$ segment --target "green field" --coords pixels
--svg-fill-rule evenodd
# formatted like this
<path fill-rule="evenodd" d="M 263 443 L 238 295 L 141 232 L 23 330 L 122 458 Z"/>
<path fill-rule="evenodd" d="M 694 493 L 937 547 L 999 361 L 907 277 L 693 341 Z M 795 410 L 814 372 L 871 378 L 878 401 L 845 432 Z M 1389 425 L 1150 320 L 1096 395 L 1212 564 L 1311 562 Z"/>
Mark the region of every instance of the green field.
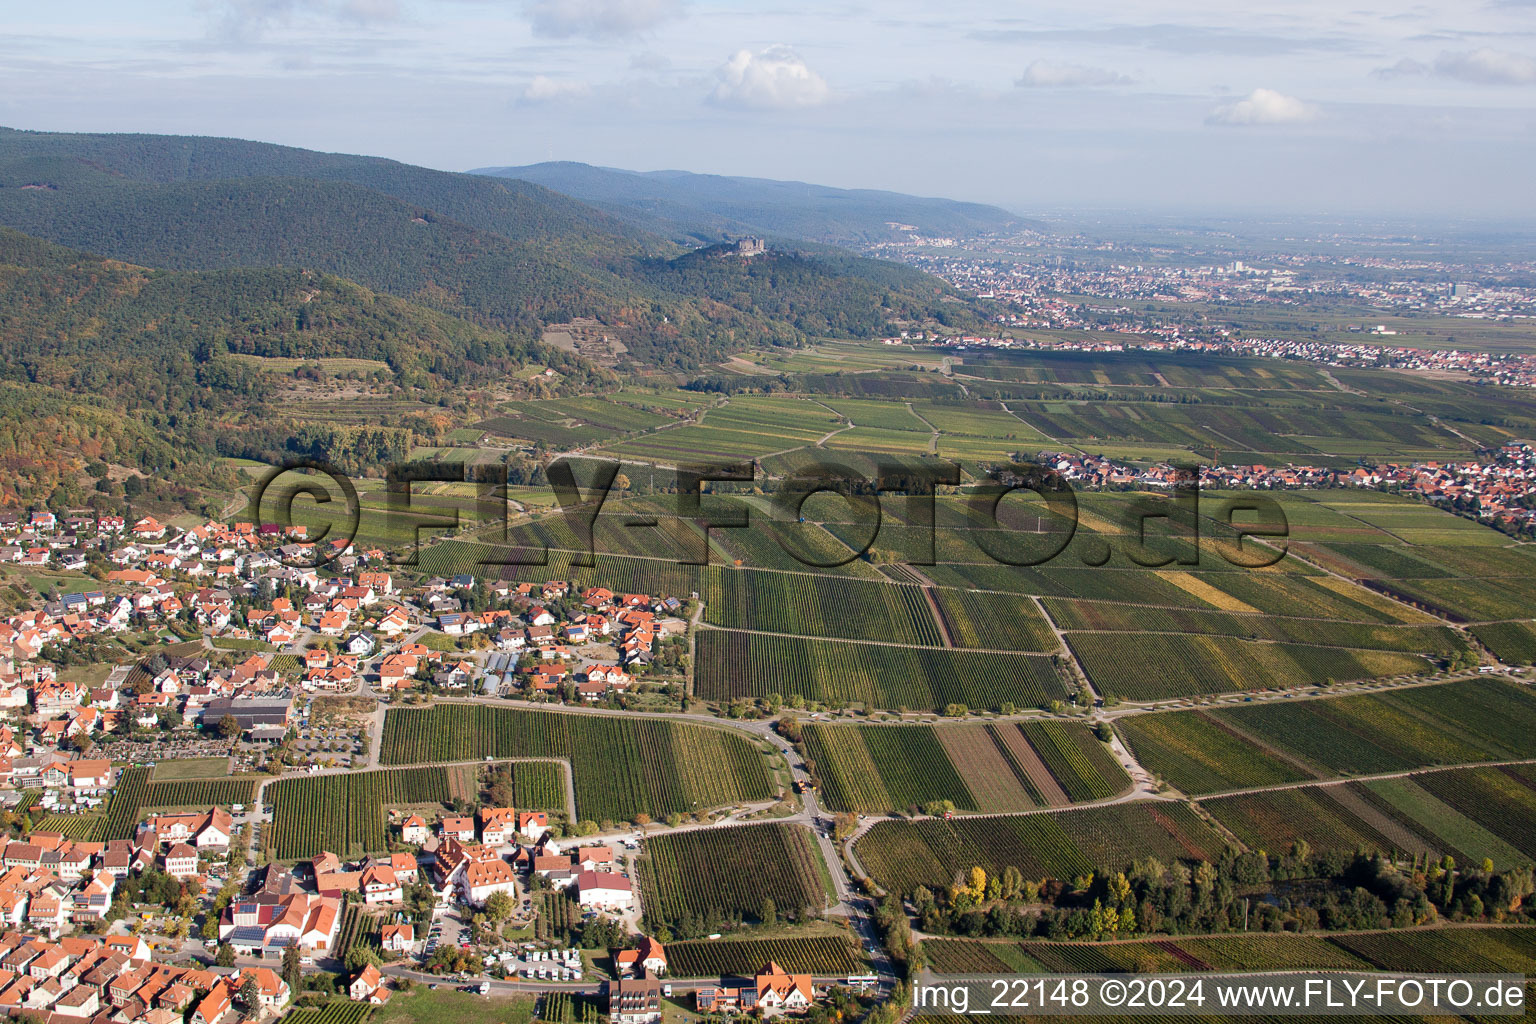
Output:
<path fill-rule="evenodd" d="M 217 778 L 228 775 L 230 759 L 226 757 L 164 759 L 155 763 L 151 778 L 155 781 L 168 781 Z"/>

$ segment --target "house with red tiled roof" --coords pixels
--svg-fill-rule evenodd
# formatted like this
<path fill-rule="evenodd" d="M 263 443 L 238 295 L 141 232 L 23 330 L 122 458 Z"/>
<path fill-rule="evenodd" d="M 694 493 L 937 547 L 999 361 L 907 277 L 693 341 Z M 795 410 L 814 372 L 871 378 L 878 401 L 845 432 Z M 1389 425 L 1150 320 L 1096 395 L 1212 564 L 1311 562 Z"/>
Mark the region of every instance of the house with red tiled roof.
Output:
<path fill-rule="evenodd" d="M 384 925 L 381 932 L 381 948 L 386 952 L 400 954 L 409 953 L 414 948 L 415 940 L 414 927 L 409 924 L 400 923 Z"/>

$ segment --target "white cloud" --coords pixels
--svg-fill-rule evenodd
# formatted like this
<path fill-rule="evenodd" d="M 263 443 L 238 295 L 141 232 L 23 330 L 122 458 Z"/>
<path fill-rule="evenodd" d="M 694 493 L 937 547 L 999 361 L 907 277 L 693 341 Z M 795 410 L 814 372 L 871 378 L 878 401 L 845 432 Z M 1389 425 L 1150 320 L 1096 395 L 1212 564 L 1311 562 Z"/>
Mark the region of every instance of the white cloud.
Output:
<path fill-rule="evenodd" d="M 722 105 L 759 109 L 792 109 L 821 105 L 830 97 L 830 90 L 825 80 L 788 47 L 779 44 L 755 54 L 745 49 L 739 51 L 717 70 L 718 83 L 710 95 L 711 101 Z"/>
<path fill-rule="evenodd" d="M 1300 100 L 1267 88 L 1256 88 L 1245 99 L 1218 107 L 1207 118 L 1207 124 L 1245 126 L 1297 124 L 1313 120 L 1318 116 L 1316 108 Z"/>
<path fill-rule="evenodd" d="M 543 103 L 580 97 L 588 94 L 590 88 L 584 83 L 558 80 L 542 75 L 537 75 L 525 87 L 520 98 L 524 103 Z"/>
<path fill-rule="evenodd" d="M 683 7 L 681 0 L 525 0 L 524 7 L 536 34 L 555 38 L 584 37 L 597 39 L 629 37 L 639 34 L 680 15 Z"/>
<path fill-rule="evenodd" d="M 1536 59 L 1519 54 L 1487 48 L 1480 48 L 1475 50 L 1462 52 L 1442 52 L 1435 62 L 1434 70 L 1437 74 L 1477 84 L 1510 85 L 1536 85 Z"/>
<path fill-rule="evenodd" d="M 346 19 L 366 23 L 398 20 L 401 12 L 397 0 L 343 0 L 335 5 L 337 14 Z"/>
<path fill-rule="evenodd" d="M 1015 83 L 1018 87 L 1035 88 L 1065 88 L 1115 86 L 1132 84 L 1133 79 L 1109 69 L 1071 64 L 1059 64 L 1037 59 L 1029 65 Z"/>
<path fill-rule="evenodd" d="M 1373 77 L 1385 79 L 1420 76 L 1428 74 L 1431 70 L 1430 66 L 1412 58 L 1403 58 L 1393 65 L 1376 69 L 1371 72 Z"/>
<path fill-rule="evenodd" d="M 666 55 L 647 50 L 633 54 L 630 59 L 629 66 L 631 70 L 649 73 L 657 73 L 672 70 L 672 61 Z"/>
<path fill-rule="evenodd" d="M 226 43 L 245 44 L 257 41 L 270 29 L 289 26 L 297 22 L 320 19 L 337 21 L 364 27 L 377 26 L 398 21 L 401 13 L 398 0 L 215 0 L 205 6 L 217 17 L 217 33 Z"/>

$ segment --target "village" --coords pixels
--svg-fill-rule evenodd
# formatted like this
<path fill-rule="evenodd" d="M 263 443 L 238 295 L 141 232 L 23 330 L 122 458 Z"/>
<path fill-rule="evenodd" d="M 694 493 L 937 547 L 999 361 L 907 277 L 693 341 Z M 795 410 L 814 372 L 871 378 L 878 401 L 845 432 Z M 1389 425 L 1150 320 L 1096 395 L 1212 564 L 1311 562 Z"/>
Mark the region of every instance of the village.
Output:
<path fill-rule="evenodd" d="M 1536 529 L 1536 508 L 1532 507 L 1536 489 L 1536 450 L 1526 443 L 1513 443 L 1483 454 L 1478 460 L 1450 462 L 1388 463 L 1344 469 L 1300 465 L 1197 465 L 1198 486 L 1204 489 L 1246 489 L 1269 490 L 1340 487 L 1375 489 L 1411 495 L 1513 533 Z M 1036 456 L 1039 464 L 1055 470 L 1067 481 L 1089 488 L 1144 486 L 1165 489 L 1193 483 L 1186 470 L 1167 463 L 1137 466 L 1100 455 L 1043 451 Z"/>
<path fill-rule="evenodd" d="M 275 820 L 258 797 L 210 797 L 191 766 L 209 762 L 231 780 L 376 771 L 384 709 L 441 701 L 545 703 L 610 714 L 645 706 L 687 709 L 687 696 L 670 669 L 700 611 L 697 594 L 635 594 L 555 580 L 535 583 L 457 575 L 421 578 L 396 571 L 382 550 L 330 543 L 323 568 L 291 564 L 313 551 L 302 530 L 209 521 L 181 529 L 144 516 L 0 513 L 0 567 L 40 593 L 0 620 L 0 800 L 10 832 L 0 860 L 0 1012 L 43 1014 L 50 1024 L 90 1021 L 229 1024 L 338 1000 L 382 1009 L 425 989 L 493 1000 L 530 992 L 571 992 L 621 1024 L 661 1023 L 669 1005 L 716 1016 L 815 1012 L 848 978 L 810 977 L 767 962 L 711 979 L 672 976 L 665 935 L 646 934 L 636 860 L 646 825 L 578 829 L 573 813 L 517 807 L 489 764 L 462 768 L 480 794 L 467 801 L 377 808 L 387 819 L 387 850 L 357 855 L 341 850 L 280 862 L 263 841 Z M 1364 488 L 1400 490 L 1504 526 L 1527 526 L 1536 452 L 1511 444 L 1478 461 L 1353 467 L 1200 466 L 1199 485 L 1211 489 Z M 1130 464 L 1075 452 L 1041 452 L 1036 459 L 1082 488 L 1171 488 L 1186 479 L 1178 466 Z M 815 795 L 803 773 L 794 779 L 808 822 L 817 822 Z M 182 778 L 194 797 L 158 801 L 139 787 L 175 787 Z"/>
<path fill-rule="evenodd" d="M 0 1013 L 40 1013 L 52 1024 L 92 1021 L 211 1024 L 277 1018 L 301 997 L 336 996 L 377 1007 L 421 984 L 468 980 L 465 990 L 483 996 L 567 981 L 571 992 L 603 996 L 612 1021 L 643 1024 L 661 1020 L 661 1000 L 674 994 L 663 944 L 632 933 L 635 891 L 612 845 L 555 842 L 544 814 L 491 807 L 470 818 L 445 817 L 431 824 L 414 814 L 398 822 L 398 838 L 415 850 L 346 864 L 329 852 L 290 869 L 271 864 L 252 871 L 249 889 L 234 879 L 245 872 L 231 813 L 215 807 L 204 812 L 149 815 L 132 841 L 73 842 L 57 832 L 37 831 L 6 843 L 0 893 Z M 572 900 L 584 916 L 612 915 L 617 949 L 548 949 L 536 943 L 506 943 L 466 924 L 469 910 L 492 921 L 492 929 L 528 911 L 534 892 Z M 814 980 L 767 963 L 752 977 L 688 983 L 700 1014 L 751 1011 L 768 1014 L 805 1012 L 817 998 Z M 136 927 L 139 909 L 164 901 L 166 911 L 205 917 L 201 940 L 163 941 Z M 358 907 L 384 911 L 375 944 L 338 950 L 350 916 Z M 336 970 L 319 988 L 311 972 L 318 965 Z M 604 981 L 582 986 L 601 961 Z"/>
<path fill-rule="evenodd" d="M 675 705 L 655 657 L 686 632 L 694 598 L 618 593 L 599 587 L 430 578 L 402 593 L 381 552 L 336 545 L 325 569 L 293 568 L 283 557 L 306 547 L 303 531 L 211 522 L 179 530 L 153 518 L 0 513 L 0 560 L 60 590 L 0 621 L 0 798 L 10 827 L 0 883 L 0 1012 L 35 1012 L 54 1024 L 88 1021 L 212 1024 L 276 1017 L 299 1003 L 337 997 L 382 1007 L 398 992 L 452 982 L 485 997 L 563 986 L 588 995 L 618 1024 L 660 1022 L 662 999 L 694 996 L 700 1014 L 803 1012 L 818 996 L 812 979 L 765 963 L 755 976 L 694 980 L 674 993 L 662 944 L 641 935 L 632 835 L 598 841 L 564 837 L 575 824 L 538 811 L 481 805 L 466 813 L 389 812 L 390 852 L 347 862 L 332 852 L 292 864 L 256 863 L 268 817 L 240 802 L 154 811 L 123 791 L 126 772 L 211 762 L 233 777 L 321 773 L 376 764 L 367 717 L 322 712 L 323 701 L 378 706 L 431 696 L 517 699 L 619 708 L 645 689 Z M 579 921 L 585 949 L 502 937 L 534 933 L 541 912 Z M 99 678 L 85 678 L 74 654 L 95 660 L 109 652 L 124 661 Z M 86 839 L 124 821 L 133 838 Z"/>

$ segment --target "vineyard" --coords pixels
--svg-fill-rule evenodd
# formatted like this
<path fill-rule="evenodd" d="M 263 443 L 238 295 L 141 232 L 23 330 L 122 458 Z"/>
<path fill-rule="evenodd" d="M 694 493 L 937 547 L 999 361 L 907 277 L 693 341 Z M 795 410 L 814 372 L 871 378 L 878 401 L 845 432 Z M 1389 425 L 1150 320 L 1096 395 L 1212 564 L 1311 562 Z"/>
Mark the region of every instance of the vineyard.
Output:
<path fill-rule="evenodd" d="M 764 964 L 773 961 L 791 973 L 807 973 L 820 977 L 863 973 L 868 967 L 853 939 L 837 936 L 778 939 L 701 941 L 672 943 L 666 947 L 669 973 L 677 978 L 712 978 L 735 975 L 749 976 Z"/>
<path fill-rule="evenodd" d="M 930 593 L 934 598 L 956 647 L 1000 649 L 1051 653 L 1059 649 L 1059 643 L 1049 623 L 1029 598 L 1016 595 L 944 588 L 931 588 Z"/>
<path fill-rule="evenodd" d="M 958 810 L 988 813 L 1013 811 L 1107 798 L 1124 790 L 1130 783 L 1125 771 L 1084 724 L 1051 721 L 1023 723 L 885 726 L 807 725 L 804 730 L 806 749 L 829 808 L 866 813 L 918 810 L 933 800 L 951 800 Z"/>
<path fill-rule="evenodd" d="M 137 767 L 123 769 L 109 801 L 106 815 L 97 838 L 101 840 L 130 839 L 148 809 L 193 809 L 253 803 L 258 780 L 255 776 L 152 782 L 150 768 Z"/>
<path fill-rule="evenodd" d="M 296 1008 L 282 1018 L 283 1024 L 364 1024 L 372 1014 L 374 1007 L 366 1002 L 355 1002 L 344 1000 L 337 1000 L 318 1007 L 302 1007 Z"/>
<path fill-rule="evenodd" d="M 1536 973 L 1536 931 L 1530 928 L 1498 929 L 1467 928 L 1406 932 L 1392 932 L 1339 936 L 1333 940 L 1340 946 L 1383 970 L 1425 972 Z"/>
<path fill-rule="evenodd" d="M 1129 781 L 1123 769 L 1109 752 L 1106 746 L 1095 738 L 1086 726 L 1056 721 L 1034 721 L 1019 724 L 1019 728 L 1032 748 L 1038 753 L 1053 777 L 1061 784 L 1067 795 L 1073 802 L 1105 799 L 1125 788 Z"/>
<path fill-rule="evenodd" d="M 1005 702 L 1028 708 L 1070 696 L 1051 657 L 1037 654 L 988 653 L 942 648 L 922 648 L 765 635 L 710 629 L 698 634 L 696 693 L 705 700 L 726 701 L 741 697 L 761 697 L 773 693 L 838 704 L 859 703 L 871 708 L 941 709 L 955 702 L 977 710 L 998 708 Z"/>
<path fill-rule="evenodd" d="M 305 860 L 328 850 L 347 860 L 387 850 L 386 809 L 392 806 L 448 802 L 455 793 L 450 768 L 432 767 L 284 778 L 268 784 L 264 801 L 272 809 L 273 821 L 262 836 L 266 851 L 276 860 Z"/>
<path fill-rule="evenodd" d="M 758 920 L 766 899 L 772 899 L 778 914 L 798 914 L 805 910 L 819 911 L 828 901 L 825 865 L 809 830 L 798 825 L 764 824 L 657 834 L 646 839 L 638 871 L 646 924 L 652 931 L 662 924 L 683 935 L 698 934 L 703 927 L 719 929 L 735 918 Z"/>
<path fill-rule="evenodd" d="M 335 945 L 335 955 L 337 959 L 344 959 L 349 951 L 358 944 L 372 947 L 376 953 L 380 951 L 383 922 L 381 918 L 367 912 L 364 906 L 356 903 L 347 903 L 343 912 L 343 917 Z"/>
<path fill-rule="evenodd" d="M 581 921 L 581 908 L 569 890 L 532 891 L 531 898 L 536 917 L 533 936 L 537 941 L 566 944 L 579 928 Z"/>
<path fill-rule="evenodd" d="M 1204 805 L 1214 817 L 1252 848 L 1274 851 L 1288 850 L 1290 843 L 1302 839 L 1318 850 L 1370 850 L 1407 855 L 1452 856 L 1462 863 L 1480 863 L 1485 857 L 1503 868 L 1536 862 L 1536 766 L 1517 766 L 1447 769 L 1376 781 L 1291 788 L 1208 800 Z"/>
<path fill-rule="evenodd" d="M 1117 870 L 1150 856 L 1168 863 L 1179 860 L 1216 860 L 1226 845 L 1222 838 L 1185 804 L 1161 801 L 1132 803 L 1069 811 L 967 818 L 879 822 L 855 843 L 858 860 L 883 889 L 909 893 L 919 885 L 942 889 L 950 884 L 957 870 L 979 865 L 992 876 L 1011 866 L 1028 879 L 1070 879 L 1097 869 Z"/>
<path fill-rule="evenodd" d="M 519 809 L 534 810 L 564 811 L 566 807 L 565 777 L 562 765 L 555 761 L 528 761 L 512 763 L 509 767 L 513 775 L 514 806 Z"/>
<path fill-rule="evenodd" d="M 1528 973 L 1536 969 L 1536 929 L 1524 928 L 1458 928 L 1334 935 L 1244 934 L 1198 938 L 1172 938 L 1107 943 L 1007 942 L 959 939 L 928 939 L 922 945 L 926 961 L 936 973 L 956 975 L 1052 972 L 1073 973 L 1114 973 L 1292 971 L 1403 971 L 1407 972 Z"/>
<path fill-rule="evenodd" d="M 1115 723 L 1125 741 L 1143 767 L 1189 793 L 1213 792 L 1306 780 L 1314 774 L 1267 752 L 1251 737 L 1238 732 L 1233 724 L 1208 711 L 1124 716 Z"/>
<path fill-rule="evenodd" d="M 72 813 L 67 814 L 58 813 L 47 815 L 35 823 L 31 830 L 35 833 L 57 832 L 69 839 L 77 841 L 94 841 L 99 834 L 104 823 L 104 819 L 101 815 Z"/>
<path fill-rule="evenodd" d="M 961 939 L 928 939 L 921 944 L 925 963 L 936 974 L 953 974 L 1002 975 L 1022 972 L 1002 957 L 1018 949 L 1017 944 Z"/>
<path fill-rule="evenodd" d="M 577 816 L 595 821 L 630 821 L 641 811 L 658 820 L 673 812 L 685 813 L 725 804 L 769 799 L 773 793 L 766 765 L 756 746 L 722 729 L 649 717 L 559 713 L 485 706 L 478 704 L 444 704 L 428 709 L 391 709 L 386 716 L 381 744 L 382 762 L 392 764 L 526 757 L 563 758 L 572 762 Z"/>
<path fill-rule="evenodd" d="M 1338 775 L 1378 774 L 1441 765 L 1536 758 L 1536 700 L 1527 689 L 1500 680 L 1478 680 L 1329 699 L 1270 703 L 1211 711 L 1183 711 L 1122 717 L 1115 723 L 1140 763 L 1185 793 L 1202 794 Z"/>
<path fill-rule="evenodd" d="M 1525 665 L 1536 663 L 1536 622 L 1520 621 L 1516 622 L 1500 622 L 1473 626 L 1469 629 L 1477 639 L 1502 661 L 1510 664 Z"/>
<path fill-rule="evenodd" d="M 599 1024 L 602 1017 L 597 1001 L 583 993 L 555 991 L 543 994 L 535 1019 L 550 1024 Z"/>
<path fill-rule="evenodd" d="M 938 628 L 921 588 L 821 575 L 743 570 L 715 570 L 708 575 L 705 596 L 707 622 L 715 626 L 822 637 L 835 637 L 937 646 L 941 644 Z"/>
<path fill-rule="evenodd" d="M 524 562 L 512 563 L 509 545 L 451 539 L 422 549 L 420 556 L 420 572 L 448 576 L 463 573 L 481 576 L 498 573 L 509 579 L 534 582 L 556 579 L 572 581 L 579 588 L 602 586 L 618 591 L 654 594 L 685 595 L 699 590 L 700 568 L 663 560 L 597 552 L 593 567 L 572 567 L 573 552 L 555 549 L 523 551 L 517 555 Z"/>
<path fill-rule="evenodd" d="M 1097 601 L 1082 601 L 1048 598 L 1043 602 L 1052 620 L 1063 630 L 1177 633 L 1215 635 L 1289 643 L 1445 655 L 1466 649 L 1466 645 L 1457 632 L 1445 626 L 1405 625 L 1282 617 L 1273 615 L 1138 606 Z"/>
<path fill-rule="evenodd" d="M 1233 637 L 1124 632 L 1120 633 L 1066 633 L 1068 642 L 1098 692 L 1133 701 L 1152 701 L 1184 696 L 1269 688 L 1316 685 L 1330 679 L 1340 681 L 1422 673 L 1431 670 L 1432 664 L 1422 656 L 1386 651 L 1352 650 L 1292 643 L 1255 642 Z"/>

